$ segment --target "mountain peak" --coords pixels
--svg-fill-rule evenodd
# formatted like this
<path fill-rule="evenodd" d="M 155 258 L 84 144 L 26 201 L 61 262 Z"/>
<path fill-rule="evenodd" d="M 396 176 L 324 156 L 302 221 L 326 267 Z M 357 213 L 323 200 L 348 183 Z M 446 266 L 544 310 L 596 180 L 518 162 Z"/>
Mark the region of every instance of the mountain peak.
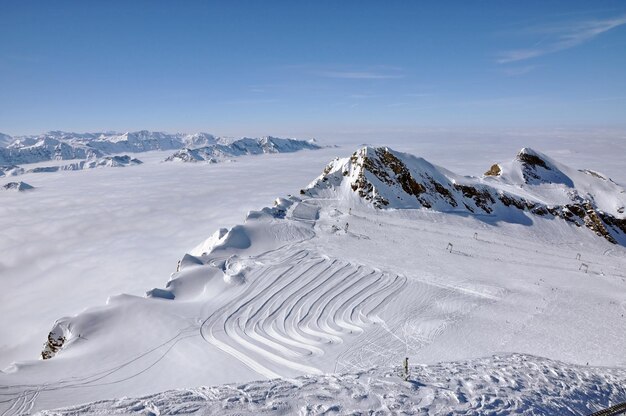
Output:
<path fill-rule="evenodd" d="M 572 179 L 558 167 L 559 164 L 544 154 L 529 148 L 522 148 L 516 157 L 525 184 L 536 185 L 546 183 L 553 183 L 565 185 L 570 188 L 574 186 Z"/>
<path fill-rule="evenodd" d="M 429 208 L 440 205 L 457 207 L 456 202 L 450 191 L 451 182 L 446 176 L 447 171 L 432 164 L 426 160 L 385 147 L 363 146 L 346 159 L 336 159 L 327 166 L 322 175 L 313 182 L 306 191 L 312 194 L 323 193 L 330 188 L 339 186 L 343 184 L 344 192 L 353 192 L 366 201 L 371 202 L 376 208 L 417 208 L 424 207 Z"/>
<path fill-rule="evenodd" d="M 24 182 L 20 181 L 18 182 L 10 182 L 6 184 L 1 188 L 5 190 L 10 190 L 17 191 L 21 192 L 34 189 L 34 187 Z"/>
<path fill-rule="evenodd" d="M 458 175 L 423 159 L 385 147 L 364 146 L 358 149 L 348 158 L 333 160 L 324 170 L 301 194 L 315 197 L 339 199 L 348 204 L 365 203 L 379 209 L 431 209 L 442 212 L 459 212 L 492 217 L 492 221 L 518 221 L 521 217 L 511 210 L 523 211 L 526 215 L 560 218 L 579 226 L 584 226 L 613 243 L 626 244 L 626 226 L 624 188 L 600 176 L 571 169 L 534 150 L 527 148 L 522 149 L 514 160 L 507 164 L 495 164 L 483 178 Z"/>

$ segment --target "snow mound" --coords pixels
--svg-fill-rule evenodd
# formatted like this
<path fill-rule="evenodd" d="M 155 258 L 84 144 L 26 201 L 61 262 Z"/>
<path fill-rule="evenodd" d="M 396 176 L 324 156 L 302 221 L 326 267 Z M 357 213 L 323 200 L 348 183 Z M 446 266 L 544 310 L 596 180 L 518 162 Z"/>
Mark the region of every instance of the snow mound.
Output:
<path fill-rule="evenodd" d="M 299 377 L 295 379 L 264 381 L 169 391 L 142 397 L 100 401 L 51 411 L 42 411 L 42 415 L 74 415 L 125 414 L 141 412 L 163 415 L 194 414 L 230 414 L 247 415 L 270 414 L 405 414 L 420 415 L 443 414 L 479 414 L 484 415 L 517 414 L 523 415 L 552 414 L 577 416 L 594 412 L 626 400 L 626 371 L 595 367 L 570 365 L 557 361 L 520 354 L 457 362 L 450 362 L 427 366 L 410 366 L 408 381 L 403 380 L 401 368 L 377 368 L 349 373 Z"/>
<path fill-rule="evenodd" d="M 165 159 L 165 161 L 197 162 L 202 161 L 212 163 L 216 163 L 232 157 L 237 157 L 245 155 L 255 155 L 267 153 L 285 153 L 294 152 L 302 150 L 313 150 L 321 148 L 312 141 L 299 140 L 293 139 L 284 139 L 272 137 L 264 137 L 255 139 L 249 138 L 244 138 L 230 141 L 224 140 L 199 148 L 185 148 L 177 152 Z"/>
<path fill-rule="evenodd" d="M 4 185 L 3 188 L 5 190 L 19 191 L 20 192 L 34 189 L 34 187 L 24 182 L 20 181 L 21 182 L 10 182 Z"/>
<path fill-rule="evenodd" d="M 626 245 L 626 190 L 599 173 L 571 169 L 536 151 L 526 148 L 522 149 L 512 162 L 493 165 L 483 178 L 461 176 L 420 158 L 384 147 L 362 147 L 349 158 L 333 160 L 325 169 L 322 175 L 300 192 L 304 195 L 315 197 L 332 197 L 355 203 L 371 203 L 375 208 L 412 209 L 424 208 L 444 212 L 478 214 L 491 221 L 503 221 L 524 222 L 529 221 L 525 214 L 558 218 L 589 229 L 611 242 Z"/>

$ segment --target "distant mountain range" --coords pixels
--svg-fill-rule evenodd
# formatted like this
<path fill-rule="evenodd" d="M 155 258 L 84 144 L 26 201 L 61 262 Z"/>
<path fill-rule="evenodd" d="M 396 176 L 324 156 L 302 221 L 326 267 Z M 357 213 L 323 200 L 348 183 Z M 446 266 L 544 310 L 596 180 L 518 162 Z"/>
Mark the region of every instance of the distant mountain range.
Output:
<path fill-rule="evenodd" d="M 308 141 L 291 139 L 284 139 L 272 137 L 264 137 L 259 139 L 246 138 L 230 141 L 223 139 L 216 139 L 215 143 L 199 148 L 191 148 L 187 147 L 178 151 L 166 159 L 166 161 L 176 161 L 191 162 L 206 161 L 214 163 L 225 158 L 267 153 L 288 153 L 303 150 L 313 150 L 321 148 L 312 141 Z"/>
<path fill-rule="evenodd" d="M 176 150 L 185 149 L 182 153 L 172 156 L 171 160 L 206 160 L 215 161 L 218 156 L 236 156 L 244 154 L 271 153 L 319 148 L 313 141 L 289 139 L 280 139 L 272 137 L 235 139 L 219 137 L 206 133 L 198 133 L 194 134 L 153 132 L 142 130 L 143 131 L 120 133 L 111 132 L 101 133 L 71 133 L 59 131 L 52 131 L 41 135 L 12 137 L 0 133 L 0 165 L 11 165 L 42 162 L 51 160 L 94 159 L 113 154 L 143 152 L 157 150 Z"/>

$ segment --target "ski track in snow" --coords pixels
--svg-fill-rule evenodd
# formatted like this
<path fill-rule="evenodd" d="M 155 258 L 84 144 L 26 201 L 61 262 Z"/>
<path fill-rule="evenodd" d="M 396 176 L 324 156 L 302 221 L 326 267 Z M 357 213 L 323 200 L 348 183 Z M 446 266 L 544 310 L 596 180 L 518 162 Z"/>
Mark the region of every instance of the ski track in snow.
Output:
<path fill-rule="evenodd" d="M 202 324 L 201 333 L 206 341 L 234 357 L 261 375 L 270 378 L 280 377 L 282 368 L 313 374 L 322 374 L 319 369 L 301 362 L 303 358 L 325 354 L 322 346 L 329 344 L 341 344 L 344 336 L 359 334 L 368 326 L 380 321 L 377 313 L 387 301 L 405 287 L 407 278 L 392 275 L 369 268 L 322 256 L 306 250 L 281 250 L 270 255 L 282 261 L 259 269 L 249 276 L 252 281 L 243 294 L 215 312 Z M 257 261 L 264 263 L 268 260 L 261 257 Z"/>
<path fill-rule="evenodd" d="M 153 367 L 169 353 L 180 340 L 196 336 L 197 327 L 192 326 L 181 330 L 178 334 L 149 350 L 125 362 L 95 373 L 81 377 L 70 377 L 66 379 L 62 379 L 52 383 L 23 385 L 2 386 L 2 390 L 8 390 L 0 392 L 0 397 L 10 397 L 7 399 L 0 399 L 0 404 L 11 403 L 9 407 L 4 410 L 0 416 L 6 416 L 30 414 L 41 392 L 92 387 L 123 382 L 137 376 Z M 138 369 L 133 371 L 131 375 L 110 379 L 117 373 L 144 359 L 148 362 L 141 363 Z M 10 391 L 14 389 L 18 392 Z"/>
<path fill-rule="evenodd" d="M 444 414 L 490 415 L 516 414 L 529 415 L 566 415 L 577 416 L 591 413 L 626 399 L 626 372 L 622 369 L 610 369 L 598 367 L 578 366 L 523 354 L 513 354 L 465 361 L 411 367 L 408 381 L 402 380 L 400 368 L 379 368 L 335 375 L 312 375 L 290 379 L 279 379 L 211 387 L 175 390 L 142 397 L 102 401 L 49 411 L 43 411 L 41 415 L 83 415 L 128 414 L 168 415 L 189 414 L 252 415 L 265 414 L 278 415 L 375 414 L 408 414 L 421 415 Z"/>

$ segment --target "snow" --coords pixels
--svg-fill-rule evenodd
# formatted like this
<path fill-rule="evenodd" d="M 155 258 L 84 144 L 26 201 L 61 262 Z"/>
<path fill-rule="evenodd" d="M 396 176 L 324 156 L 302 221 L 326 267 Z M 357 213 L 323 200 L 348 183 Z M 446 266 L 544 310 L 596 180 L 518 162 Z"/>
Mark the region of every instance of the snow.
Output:
<path fill-rule="evenodd" d="M 2 209 L 13 222 L 4 224 L 9 273 L 4 277 L 7 299 L 3 334 L 23 334 L 31 326 L 34 334 L 3 337 L 13 347 L 1 355 L 11 360 L 33 358 L 49 332 L 64 343 L 52 359 L 21 361 L 6 368 L 0 378 L 7 414 L 99 401 L 67 412 L 173 412 L 307 412 L 362 409 L 426 411 L 526 412 L 565 413 L 593 409 L 624 398 L 625 292 L 626 249 L 558 217 L 541 216 L 511 207 L 497 211 L 495 219 L 462 210 L 425 209 L 408 204 L 378 210 L 351 189 L 349 175 L 306 196 L 298 193 L 337 153 L 350 154 L 353 148 L 242 158 L 237 164 L 161 164 L 162 152 L 130 170 L 91 170 L 60 177 L 64 172 L 25 177 L 39 188 L 37 192 L 3 199 Z M 417 176 L 422 173 L 451 184 L 453 180 L 543 198 L 556 198 L 557 191 L 500 178 L 464 177 L 419 158 L 399 155 Z M 588 184 L 595 200 L 610 201 L 615 184 L 596 189 L 595 181 L 610 182 L 584 172 L 558 167 L 582 190 Z M 37 243 L 27 251 L 19 242 L 21 230 L 52 227 L 59 240 Z M 414 365 L 410 383 L 401 382 L 394 369 L 407 356 Z M 47 319 L 21 317 L 27 299 L 37 302 Z M 69 281 L 74 290 L 47 301 L 45 296 Z M 398 190 L 376 183 L 383 197 L 406 196 Z M 58 201 L 84 195 L 76 212 Z M 247 208 L 263 206 L 275 199 L 273 206 L 250 212 L 243 223 L 237 220 Z M 119 221 L 93 223 L 112 208 Z M 101 400 L 145 395 L 187 388 L 141 399 Z M 111 296 L 105 305 L 99 299 L 120 291 L 132 294 Z M 483 159 L 480 174 L 495 161 Z M 337 173 L 350 162 L 337 160 Z M 233 386 L 197 388 L 236 382 Z M 585 163 L 574 167 L 598 169 Z"/>
<path fill-rule="evenodd" d="M 351 157 L 332 161 L 320 176 L 300 193 L 307 196 L 340 199 L 357 203 L 362 199 L 370 202 L 377 208 L 413 209 L 422 207 L 442 212 L 479 215 L 486 221 L 528 222 L 526 218 L 520 217 L 520 209 L 538 216 L 557 217 L 588 228 L 611 242 L 626 245 L 626 222 L 624 213 L 626 205 L 626 191 L 612 180 L 594 172 L 574 170 L 558 163 L 543 154 L 527 149 L 522 149 L 511 163 L 499 164 L 498 174 L 490 173 L 479 177 L 461 176 L 420 158 L 385 147 L 372 147 L 366 146 L 357 150 Z"/>
<path fill-rule="evenodd" d="M 11 136 L 1 133 L 0 134 L 0 148 L 2 148 L 6 147 L 12 143 L 13 142 L 13 138 Z"/>
<path fill-rule="evenodd" d="M 0 166 L 0 177 L 7 176 L 16 176 L 24 173 L 24 169 L 16 165 L 3 165 L 5 166 Z"/>
<path fill-rule="evenodd" d="M 9 190 L 18 191 L 20 192 L 34 189 L 34 187 L 24 182 L 19 181 L 21 182 L 10 182 L 5 184 L 2 188 L 4 190 Z"/>
<path fill-rule="evenodd" d="M 319 148 L 310 141 L 291 139 L 282 139 L 273 137 L 232 139 L 216 137 L 207 133 L 194 133 L 196 134 L 153 132 L 144 130 L 135 132 L 117 133 L 113 132 L 103 133 L 70 133 L 58 131 L 52 131 L 42 135 L 11 138 L 7 136 L 0 136 L 0 164 L 17 164 L 36 163 L 49 160 L 94 159 L 105 155 L 163 150 L 176 150 L 184 148 L 187 153 L 197 148 L 205 149 L 218 146 L 223 154 L 236 156 L 247 154 L 290 152 L 305 149 L 314 149 Z"/>
<path fill-rule="evenodd" d="M 404 381 L 401 368 L 374 368 L 352 373 L 303 377 L 177 390 L 142 397 L 109 400 L 41 413 L 47 415 L 131 414 L 135 413 L 167 415 L 190 414 L 250 415 L 267 414 L 279 415 L 364 414 L 402 414 L 421 415 L 444 414 L 478 414 L 485 415 L 508 414 L 534 415 L 539 414 L 579 415 L 591 413 L 621 401 L 626 395 L 626 370 L 574 365 L 527 355 L 514 354 L 457 362 L 448 362 L 427 366 L 411 366 L 408 380 Z M 31 405 L 27 397 L 22 405 L 24 409 Z"/>
<path fill-rule="evenodd" d="M 262 206 L 287 190 L 295 193 L 336 153 L 336 149 L 323 149 L 318 151 L 267 155 L 240 159 L 238 163 L 217 165 L 160 163 L 170 152 L 150 152 L 141 154 L 143 164 L 126 169 L 91 169 L 74 172 L 62 171 L 44 174 L 27 173 L 18 178 L 38 188 L 32 192 L 0 192 L 0 253 L 0 279 L 8 296 L 2 296 L 3 318 L 0 322 L 0 370 L 17 360 L 37 358 L 52 324 L 58 317 L 75 314 L 87 307 L 104 303 L 108 296 L 120 293 L 143 294 L 150 288 L 163 285 L 181 257 L 220 227 L 236 225 L 250 208 Z M 48 161 L 28 167 L 46 167 L 54 164 Z M 58 161 L 61 166 L 68 162 Z"/>
<path fill-rule="evenodd" d="M 69 171 L 89 169 L 104 167 L 123 167 L 137 165 L 142 163 L 140 159 L 132 158 L 127 155 L 118 155 L 116 156 L 106 156 L 98 159 L 81 161 L 63 165 L 49 166 L 39 166 L 25 170 L 21 169 L 21 173 L 47 173 L 61 171 Z M 16 172 L 14 170 L 10 172 Z M 14 176 L 17 173 L 13 173 Z"/>
<path fill-rule="evenodd" d="M 206 146 L 192 149 L 185 148 L 177 152 L 165 159 L 165 161 L 193 162 L 204 161 L 215 163 L 219 161 L 234 157 L 246 155 L 256 155 L 266 153 L 289 153 L 304 150 L 316 150 L 321 148 L 312 141 L 307 141 L 291 139 L 283 139 L 271 137 L 266 137 L 258 139 L 245 138 L 234 140 L 218 139 L 220 141 Z"/>

